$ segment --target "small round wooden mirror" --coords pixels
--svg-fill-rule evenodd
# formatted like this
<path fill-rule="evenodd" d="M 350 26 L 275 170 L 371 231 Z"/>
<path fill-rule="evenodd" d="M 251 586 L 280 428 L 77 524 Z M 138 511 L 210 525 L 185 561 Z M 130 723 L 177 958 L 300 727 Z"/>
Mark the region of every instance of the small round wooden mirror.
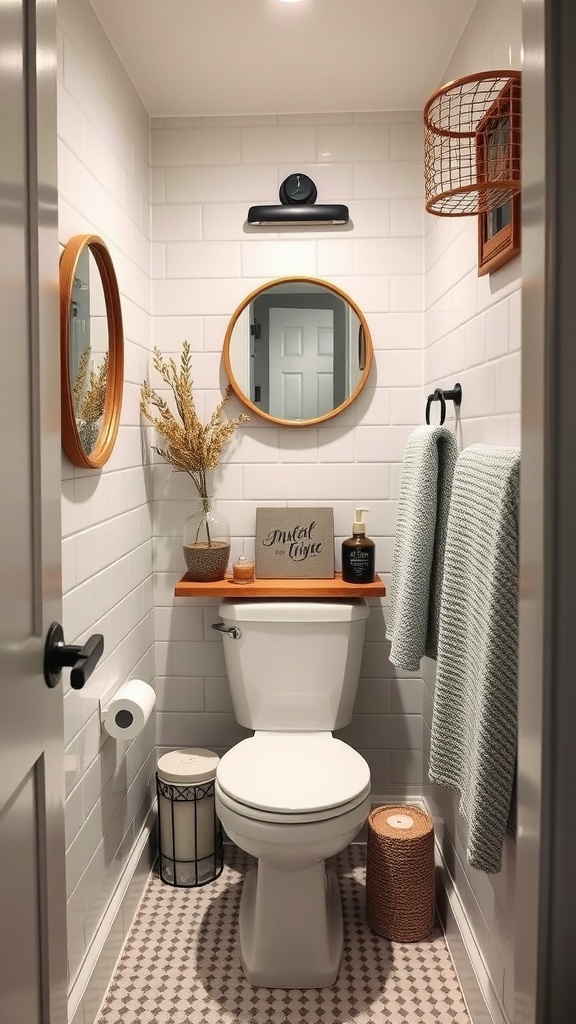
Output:
<path fill-rule="evenodd" d="M 61 393 L 62 413 L 62 443 L 67 455 L 75 465 L 88 468 L 99 468 L 110 458 L 119 427 L 123 388 L 123 328 L 118 284 L 110 254 L 104 242 L 97 235 L 75 235 L 64 248 L 60 262 Z"/>
<path fill-rule="evenodd" d="M 372 362 L 372 344 L 368 325 L 362 311 L 347 294 L 334 285 L 318 279 L 303 277 L 290 277 L 272 281 L 248 295 L 232 316 L 225 337 L 223 355 L 225 367 L 234 392 L 251 411 L 268 420 L 282 425 L 305 426 L 319 423 L 337 415 L 355 400 L 366 382 Z"/>

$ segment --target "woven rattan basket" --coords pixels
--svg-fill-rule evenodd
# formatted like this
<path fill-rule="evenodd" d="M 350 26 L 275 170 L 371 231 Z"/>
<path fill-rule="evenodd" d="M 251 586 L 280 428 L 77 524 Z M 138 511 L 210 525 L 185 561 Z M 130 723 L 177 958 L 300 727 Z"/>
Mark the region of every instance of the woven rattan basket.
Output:
<path fill-rule="evenodd" d="M 367 866 L 366 877 L 366 911 L 368 924 L 373 931 L 391 940 L 406 942 L 420 941 L 434 929 L 435 915 L 434 872 L 434 837 L 432 821 L 426 813 L 414 806 L 395 805 L 380 807 L 370 813 L 368 820 Z"/>

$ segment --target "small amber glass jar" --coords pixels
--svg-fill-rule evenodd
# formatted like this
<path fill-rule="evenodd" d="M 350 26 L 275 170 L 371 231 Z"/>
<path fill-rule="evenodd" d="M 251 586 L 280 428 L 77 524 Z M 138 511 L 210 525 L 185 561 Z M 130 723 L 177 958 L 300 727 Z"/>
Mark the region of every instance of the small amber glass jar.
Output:
<path fill-rule="evenodd" d="M 247 560 L 245 556 L 240 556 L 237 562 L 233 566 L 233 582 L 240 584 L 246 584 L 251 583 L 255 580 L 254 563 Z"/>

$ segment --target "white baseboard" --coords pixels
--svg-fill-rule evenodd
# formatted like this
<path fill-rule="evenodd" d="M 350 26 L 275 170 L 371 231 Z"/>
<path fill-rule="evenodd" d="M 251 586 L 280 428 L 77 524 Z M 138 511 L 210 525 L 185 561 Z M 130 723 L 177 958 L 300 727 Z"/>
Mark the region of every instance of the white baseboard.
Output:
<path fill-rule="evenodd" d="M 442 862 L 442 855 L 436 842 L 436 860 L 439 870 L 438 912 L 443 926 L 447 944 L 454 963 L 460 984 L 473 1024 L 507 1024 L 500 1004 L 460 899 L 451 882 Z"/>
<path fill-rule="evenodd" d="M 130 928 L 152 868 L 157 853 L 156 826 L 156 815 L 153 808 L 148 816 L 122 873 L 111 900 L 91 943 L 81 968 L 70 990 L 68 998 L 68 1017 L 70 1024 L 93 1024 L 114 971 L 117 961 Z"/>
<path fill-rule="evenodd" d="M 466 1001 L 473 1024 L 509 1024 L 486 966 L 460 897 L 445 863 L 440 844 L 435 836 L 435 859 L 437 871 L 436 888 L 438 915 L 442 924 L 448 948 L 452 957 L 462 992 Z M 428 811 L 425 800 L 422 807 Z"/>

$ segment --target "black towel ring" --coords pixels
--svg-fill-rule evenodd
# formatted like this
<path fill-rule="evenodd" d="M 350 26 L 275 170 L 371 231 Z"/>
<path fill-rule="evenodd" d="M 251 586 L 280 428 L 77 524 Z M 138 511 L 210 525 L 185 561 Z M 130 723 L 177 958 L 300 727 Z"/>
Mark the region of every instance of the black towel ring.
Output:
<path fill-rule="evenodd" d="M 430 425 L 430 408 L 433 401 L 440 401 L 441 406 L 440 425 L 444 424 L 446 413 L 446 400 L 452 400 L 455 406 L 460 406 L 462 401 L 462 389 L 460 384 L 456 383 L 453 389 L 449 390 L 444 390 L 438 387 L 432 394 L 428 395 L 426 407 L 426 423 Z"/>

